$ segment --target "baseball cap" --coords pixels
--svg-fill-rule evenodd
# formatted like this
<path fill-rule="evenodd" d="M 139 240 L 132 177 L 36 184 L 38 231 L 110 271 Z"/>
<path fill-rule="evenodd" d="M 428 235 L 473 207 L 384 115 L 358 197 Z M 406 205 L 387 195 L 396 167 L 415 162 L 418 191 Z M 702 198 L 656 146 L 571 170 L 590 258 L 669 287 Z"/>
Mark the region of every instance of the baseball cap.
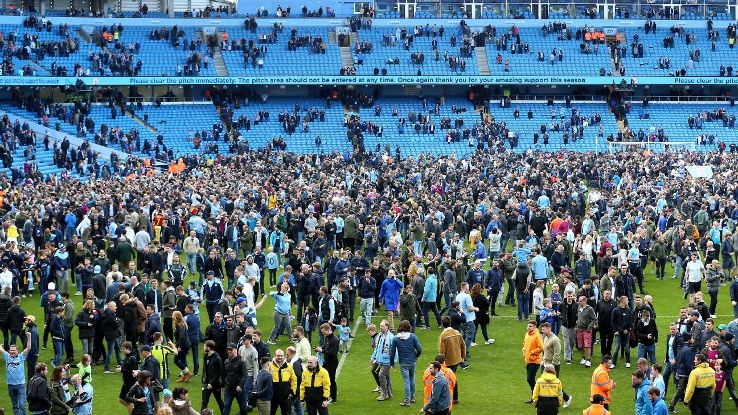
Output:
<path fill-rule="evenodd" d="M 100 273 L 101 271 L 101 269 L 100 265 L 95 265 L 94 269 L 94 273 Z"/>
<path fill-rule="evenodd" d="M 718 326 L 718 330 L 725 330 L 729 327 L 725 324 L 721 324 Z"/>
<path fill-rule="evenodd" d="M 213 275 L 215 274 L 214 271 L 211 270 L 207 272 L 207 275 Z"/>
<path fill-rule="evenodd" d="M 732 333 L 729 332 L 724 335 L 724 339 L 726 342 L 734 339 L 735 337 L 736 336 Z"/>
<path fill-rule="evenodd" d="M 699 317 L 700 317 L 700 313 L 697 311 L 695 310 L 690 313 L 690 316 Z"/>
<path fill-rule="evenodd" d="M 234 343 L 230 343 L 229 345 L 228 343 L 227 349 L 237 349 L 237 345 Z"/>
<path fill-rule="evenodd" d="M 29 315 L 24 318 L 27 320 L 29 320 L 35 323 L 36 319 L 35 316 L 31 315 Z"/>

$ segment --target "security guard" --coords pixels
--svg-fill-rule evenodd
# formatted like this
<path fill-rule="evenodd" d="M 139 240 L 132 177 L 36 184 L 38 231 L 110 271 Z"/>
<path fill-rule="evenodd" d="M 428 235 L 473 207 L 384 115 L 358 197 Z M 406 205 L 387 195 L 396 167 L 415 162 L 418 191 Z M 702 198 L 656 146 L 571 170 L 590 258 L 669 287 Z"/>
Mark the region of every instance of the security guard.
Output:
<path fill-rule="evenodd" d="M 582 411 L 582 415 L 611 415 L 611 413 L 606 409 L 604 405 L 605 401 L 605 397 L 600 394 L 595 394 L 591 399 L 591 403 L 590 407 Z"/>
<path fill-rule="evenodd" d="M 561 382 L 556 376 L 555 366 L 547 363 L 544 367 L 544 372 L 535 385 L 532 398 L 533 404 L 537 409 L 537 415 L 556 415 L 559 411 L 559 407 L 563 405 L 563 388 Z"/>
<path fill-rule="evenodd" d="M 715 387 L 715 372 L 709 365 L 704 354 L 697 354 L 694 359 L 695 369 L 692 370 L 689 376 L 685 394 L 683 402 L 690 408 L 692 415 L 711 414 L 711 402 Z"/>

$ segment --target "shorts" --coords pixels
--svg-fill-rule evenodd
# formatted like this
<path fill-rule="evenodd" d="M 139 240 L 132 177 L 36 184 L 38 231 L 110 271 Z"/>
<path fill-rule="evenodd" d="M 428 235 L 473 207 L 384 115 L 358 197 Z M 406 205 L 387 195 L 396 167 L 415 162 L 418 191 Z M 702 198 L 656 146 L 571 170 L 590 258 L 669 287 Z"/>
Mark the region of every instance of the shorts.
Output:
<path fill-rule="evenodd" d="M 592 348 L 592 330 L 588 330 L 576 329 L 576 339 L 577 347 L 581 349 L 582 348 Z"/>
<path fill-rule="evenodd" d="M 693 294 L 697 292 L 701 291 L 701 281 L 697 281 L 699 282 L 688 282 L 688 292 L 689 294 Z"/>

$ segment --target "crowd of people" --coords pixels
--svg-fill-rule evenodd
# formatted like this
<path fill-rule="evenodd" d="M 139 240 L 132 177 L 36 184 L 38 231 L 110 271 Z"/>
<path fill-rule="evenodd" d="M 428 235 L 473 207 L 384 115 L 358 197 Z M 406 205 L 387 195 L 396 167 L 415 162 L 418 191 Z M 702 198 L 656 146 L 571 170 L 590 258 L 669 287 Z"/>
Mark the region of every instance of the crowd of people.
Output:
<path fill-rule="evenodd" d="M 432 414 L 447 414 L 459 400 L 458 368 L 469 368 L 479 329 L 486 344 L 495 343 L 486 329 L 499 304 L 517 305 L 518 319 L 528 324 L 523 349 L 531 395 L 522 394 L 545 415 L 572 401 L 559 380 L 562 335 L 564 364 L 572 364 L 579 349 L 582 366 L 594 366 L 591 401 L 606 408 L 614 397 L 608 373 L 623 359 L 629 368 L 631 345 L 639 350 L 632 384 L 637 387 L 636 414 L 650 414 L 666 394 L 673 374 L 676 392 L 667 408 L 685 401 L 693 412 L 718 414 L 722 387 L 734 396 L 735 337 L 738 321 L 718 325 L 714 315 L 724 281 L 731 281 L 731 301 L 738 301 L 735 184 L 731 180 L 737 156 L 727 153 L 619 153 L 611 154 L 479 152 L 466 158 L 424 156 L 407 157 L 379 148 L 375 153 L 300 155 L 261 149 L 208 160 L 188 156 L 178 174 L 137 175 L 135 165 L 113 170 L 126 180 L 2 182 L 3 225 L 0 234 L 0 308 L 9 390 L 16 415 L 25 411 L 89 414 L 93 393 L 90 367 L 97 364 L 123 377 L 119 401 L 130 413 L 147 414 L 189 411 L 186 384 L 197 375 L 202 385 L 201 413 L 207 413 L 212 400 L 226 414 L 236 401 L 242 411 L 252 408 L 263 414 L 281 410 L 325 414 L 338 397 L 336 378 L 339 355 L 349 352 L 351 322 L 360 319 L 373 339 L 372 367 L 380 402 L 394 398 L 389 369 L 399 365 L 403 381 L 403 407 L 420 401 L 413 386 L 419 358 L 423 366 L 423 410 Z M 649 266 L 663 280 L 667 261 L 672 261 L 686 301 L 668 336 L 659 335 L 654 301 L 662 292 L 644 292 L 643 282 Z M 428 360 L 414 330 L 432 327 L 431 313 L 439 331 L 439 354 Z M 710 165 L 715 173 L 711 179 L 683 179 L 686 165 Z M 265 303 L 269 289 L 274 305 L 272 330 L 255 314 Z M 654 350 L 659 341 L 668 343 L 666 364 L 658 365 Z M 41 296 L 43 315 L 29 315 L 23 307 Z M 38 360 L 44 347 L 54 348 L 53 368 Z M 272 348 L 283 334 L 297 342 L 284 349 Z M 174 380 L 169 358 L 181 372 Z M 383 306 L 378 327 L 371 323 Z"/>

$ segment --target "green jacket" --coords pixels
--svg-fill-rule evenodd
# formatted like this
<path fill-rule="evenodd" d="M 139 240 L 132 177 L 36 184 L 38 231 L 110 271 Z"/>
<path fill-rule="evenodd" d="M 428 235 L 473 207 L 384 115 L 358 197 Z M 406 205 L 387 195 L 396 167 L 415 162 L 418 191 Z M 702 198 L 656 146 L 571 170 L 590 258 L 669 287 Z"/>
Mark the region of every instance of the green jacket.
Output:
<path fill-rule="evenodd" d="M 664 242 L 656 242 L 651 248 L 651 255 L 653 259 L 666 259 L 667 256 L 666 245 Z"/>
<path fill-rule="evenodd" d="M 348 216 L 344 221 L 344 228 L 343 232 L 344 238 L 349 238 L 356 239 L 358 236 L 358 229 L 359 223 L 356 218 L 352 216 Z"/>

